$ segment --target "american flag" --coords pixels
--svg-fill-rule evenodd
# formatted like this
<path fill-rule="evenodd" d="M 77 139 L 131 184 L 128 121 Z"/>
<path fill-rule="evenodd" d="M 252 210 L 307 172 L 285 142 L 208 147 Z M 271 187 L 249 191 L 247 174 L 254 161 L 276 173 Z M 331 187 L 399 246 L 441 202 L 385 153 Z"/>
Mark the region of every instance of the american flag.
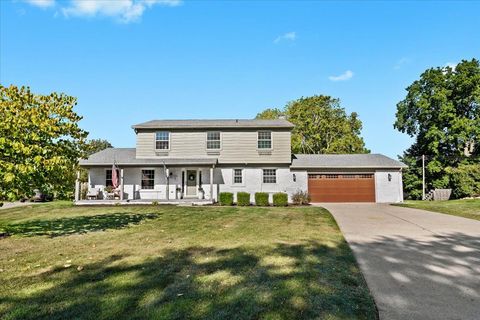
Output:
<path fill-rule="evenodd" d="M 112 167 L 112 184 L 113 188 L 117 188 L 119 185 L 118 172 L 118 168 L 115 163 L 114 163 Z"/>

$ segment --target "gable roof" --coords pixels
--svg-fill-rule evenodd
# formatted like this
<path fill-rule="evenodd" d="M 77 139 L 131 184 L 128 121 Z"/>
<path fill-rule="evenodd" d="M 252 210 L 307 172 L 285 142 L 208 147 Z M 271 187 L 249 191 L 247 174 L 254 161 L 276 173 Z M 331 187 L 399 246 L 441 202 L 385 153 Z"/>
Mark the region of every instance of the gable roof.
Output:
<path fill-rule="evenodd" d="M 406 168 L 407 166 L 401 162 L 395 160 L 381 154 L 297 154 L 293 156 L 291 168 L 295 168 Z"/>
<path fill-rule="evenodd" d="M 160 157 L 156 159 L 136 159 L 136 148 L 108 148 L 93 154 L 87 159 L 81 159 L 79 162 L 80 166 L 111 166 L 115 162 L 118 166 L 139 165 L 184 165 L 196 164 L 201 165 L 212 165 L 217 163 L 217 158 L 208 157 L 184 158 L 162 158 Z"/>
<path fill-rule="evenodd" d="M 207 120 L 195 119 L 190 120 L 153 120 L 131 126 L 135 129 L 191 129 L 200 128 L 204 129 L 209 128 L 215 129 L 224 128 L 278 128 L 287 128 L 291 129 L 295 126 L 288 121 L 283 119 L 268 120 L 260 119 L 211 119 Z"/>

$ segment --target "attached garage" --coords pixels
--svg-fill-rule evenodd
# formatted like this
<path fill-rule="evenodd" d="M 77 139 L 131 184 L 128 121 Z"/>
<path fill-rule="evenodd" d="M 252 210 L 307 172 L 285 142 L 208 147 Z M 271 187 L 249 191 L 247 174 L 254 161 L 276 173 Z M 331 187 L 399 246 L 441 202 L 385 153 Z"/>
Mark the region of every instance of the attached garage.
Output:
<path fill-rule="evenodd" d="M 294 155 L 291 168 L 294 170 L 306 170 L 308 175 L 308 184 L 307 189 L 313 202 L 403 202 L 402 168 L 407 167 L 402 163 L 380 154 L 360 154 L 338 155 L 300 155 Z"/>

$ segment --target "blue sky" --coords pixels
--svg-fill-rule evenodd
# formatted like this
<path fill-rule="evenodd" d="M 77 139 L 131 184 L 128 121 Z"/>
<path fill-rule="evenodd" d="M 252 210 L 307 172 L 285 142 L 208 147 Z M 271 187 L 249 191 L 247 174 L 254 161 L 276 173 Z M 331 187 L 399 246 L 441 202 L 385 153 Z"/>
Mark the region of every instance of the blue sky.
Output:
<path fill-rule="evenodd" d="M 411 144 L 409 137 L 393 129 L 397 102 L 405 97 L 405 88 L 426 69 L 480 56 L 479 18 L 480 2 L 379 2 L 228 1 L 128 0 L 115 1 L 49 0 L 0 0 L 0 82 L 4 85 L 27 85 L 37 93 L 62 92 L 78 97 L 77 112 L 84 117 L 80 125 L 90 132 L 90 138 L 105 138 L 117 147 L 134 147 L 135 137 L 130 125 L 153 119 L 192 118 L 251 118 L 266 107 L 283 107 L 287 102 L 303 96 L 322 94 L 338 97 L 348 112 L 357 111 L 364 126 L 362 134 L 369 150 L 395 157 Z"/>

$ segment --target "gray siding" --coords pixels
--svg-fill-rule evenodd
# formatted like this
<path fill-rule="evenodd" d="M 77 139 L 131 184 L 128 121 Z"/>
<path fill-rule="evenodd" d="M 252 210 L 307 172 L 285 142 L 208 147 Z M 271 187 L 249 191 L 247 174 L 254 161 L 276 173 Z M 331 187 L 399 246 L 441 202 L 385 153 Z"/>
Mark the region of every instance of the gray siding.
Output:
<path fill-rule="evenodd" d="M 137 158 L 152 158 L 169 156 L 173 158 L 206 157 L 211 157 L 218 158 L 219 163 L 291 163 L 291 150 L 290 131 L 286 130 L 272 130 L 272 137 L 273 149 L 266 154 L 257 150 L 257 130 L 229 131 L 221 131 L 221 149 L 218 153 L 207 152 L 206 145 L 206 131 L 170 131 L 170 150 L 166 151 L 156 152 L 155 147 L 155 131 L 150 131 L 140 130 L 137 134 Z"/>

